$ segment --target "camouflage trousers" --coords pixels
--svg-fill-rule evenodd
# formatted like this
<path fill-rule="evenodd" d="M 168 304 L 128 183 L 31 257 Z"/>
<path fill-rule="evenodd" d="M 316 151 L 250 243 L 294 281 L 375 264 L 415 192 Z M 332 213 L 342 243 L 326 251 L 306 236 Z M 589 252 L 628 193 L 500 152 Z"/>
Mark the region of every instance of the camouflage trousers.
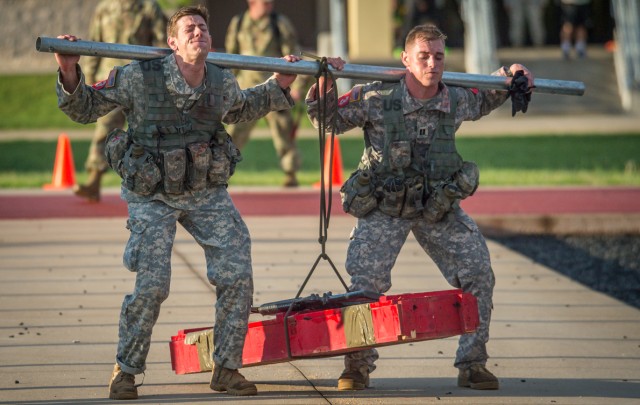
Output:
<path fill-rule="evenodd" d="M 242 354 L 252 302 L 253 286 L 251 259 L 251 244 L 248 230 L 224 187 L 218 187 L 201 200 L 195 201 L 193 209 L 176 209 L 161 201 L 128 202 L 129 219 L 126 224 L 131 233 L 124 252 L 124 264 L 130 270 L 136 272 L 135 288 L 132 294 L 125 296 L 120 315 L 117 360 L 123 371 L 132 374 L 142 373 L 150 346 L 152 329 L 158 317 L 161 304 L 169 295 L 171 272 L 171 254 L 178 222 L 189 232 L 204 250 L 206 262 L 208 280 L 216 289 L 213 362 L 233 370 L 242 367 Z"/>
<path fill-rule="evenodd" d="M 283 172 L 288 173 L 295 173 L 300 169 L 301 163 L 301 157 L 295 140 L 292 136 L 293 120 L 291 111 L 287 110 L 271 112 L 265 116 L 269 126 L 275 150 L 280 162 L 280 166 Z M 252 130 L 258 121 L 252 121 L 250 122 L 242 122 L 229 126 L 228 130 L 236 146 L 242 150 L 248 141 Z"/>
<path fill-rule="evenodd" d="M 109 166 L 108 166 L 105 155 L 105 147 L 107 135 L 115 128 L 124 128 L 126 119 L 125 115 L 122 110 L 122 108 L 117 108 L 106 115 L 98 119 L 96 123 L 96 126 L 85 165 L 85 169 L 88 171 L 94 171 L 103 172 L 107 170 Z"/>
<path fill-rule="evenodd" d="M 486 344 L 489 338 L 489 327 L 493 305 L 492 298 L 495 280 L 486 243 L 475 222 L 462 209 L 458 208 L 445 216 L 440 222 L 429 224 L 421 218 L 411 220 L 391 217 L 376 210 L 364 218 L 360 218 L 352 234 L 346 261 L 346 269 L 351 278 L 351 290 L 367 289 L 383 293 L 391 288 L 391 270 L 401 249 L 410 231 L 424 250 L 435 263 L 449 284 L 475 296 L 478 301 L 480 323 L 477 332 L 460 336 L 454 365 L 460 369 L 473 364 L 485 364 L 488 358 Z M 375 368 L 374 362 L 379 358 L 376 349 L 369 349 L 345 355 L 345 366 L 347 370 L 360 370 L 365 366 L 371 373 Z"/>

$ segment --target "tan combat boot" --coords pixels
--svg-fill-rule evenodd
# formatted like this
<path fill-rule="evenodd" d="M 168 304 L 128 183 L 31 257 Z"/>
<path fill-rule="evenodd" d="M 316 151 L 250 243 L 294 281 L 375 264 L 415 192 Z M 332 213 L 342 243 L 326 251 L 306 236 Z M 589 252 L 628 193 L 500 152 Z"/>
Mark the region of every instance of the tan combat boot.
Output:
<path fill-rule="evenodd" d="M 294 172 L 289 172 L 285 173 L 285 180 L 283 184 L 284 187 L 298 187 L 299 183 Z"/>
<path fill-rule="evenodd" d="M 338 390 L 362 390 L 369 387 L 370 385 L 369 373 L 366 367 L 359 370 L 344 370 L 338 380 Z"/>
<path fill-rule="evenodd" d="M 138 392 L 135 383 L 135 377 L 134 375 L 123 372 L 118 364 L 115 364 L 109 386 L 109 398 L 116 400 L 125 400 L 138 399 Z"/>
<path fill-rule="evenodd" d="M 99 202 L 100 198 L 100 194 L 101 178 L 105 171 L 95 170 L 91 170 L 89 173 L 89 179 L 85 185 L 76 184 L 73 189 L 75 195 L 86 199 L 91 202 Z"/>
<path fill-rule="evenodd" d="M 211 379 L 210 388 L 215 391 L 226 391 L 228 394 L 238 396 L 248 396 L 257 394 L 257 390 L 256 385 L 246 380 L 246 378 L 236 370 L 226 368 L 215 365 L 214 366 Z"/>
<path fill-rule="evenodd" d="M 458 383 L 458 387 L 467 387 L 479 390 L 495 390 L 499 389 L 499 381 L 495 376 L 482 365 L 478 364 L 474 364 L 467 368 L 459 370 Z"/>

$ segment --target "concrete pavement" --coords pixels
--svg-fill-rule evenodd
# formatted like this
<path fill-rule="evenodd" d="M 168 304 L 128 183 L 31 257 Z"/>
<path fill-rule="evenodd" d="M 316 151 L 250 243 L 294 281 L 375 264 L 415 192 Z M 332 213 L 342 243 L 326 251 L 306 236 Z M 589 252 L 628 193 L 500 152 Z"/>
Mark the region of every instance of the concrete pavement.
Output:
<path fill-rule="evenodd" d="M 339 392 L 334 385 L 343 365 L 340 357 L 284 363 L 244 369 L 244 374 L 259 385 L 259 396 L 251 398 L 235 398 L 209 390 L 207 374 L 174 375 L 171 369 L 168 341 L 179 329 L 211 325 L 215 295 L 204 276 L 204 258 L 200 247 L 180 228 L 174 246 L 172 291 L 163 308 L 154 333 L 144 385 L 140 387 L 141 403 L 186 403 L 235 402 L 261 404 L 404 404 L 421 403 L 526 404 L 633 404 L 640 398 L 640 311 L 587 288 L 496 243 L 489 242 L 497 279 L 489 365 L 502 382 L 500 391 L 480 392 L 456 387 L 456 370 L 452 367 L 457 341 L 453 338 L 382 348 L 378 369 L 372 376 L 373 388 L 360 392 Z M 121 266 L 121 254 L 128 235 L 123 217 L 111 218 L 2 220 L 0 224 L 0 403 L 24 404 L 109 403 L 106 386 L 116 350 L 119 309 L 124 295 L 133 289 L 134 276 Z M 315 216 L 246 216 L 246 221 L 252 233 L 256 304 L 293 297 L 319 254 L 318 221 Z M 401 253 L 394 271 L 394 285 L 390 293 L 442 290 L 450 288 L 416 242 L 411 238 Z M 344 263 L 348 234 L 354 222 L 351 217 L 334 215 L 331 220 L 327 253 L 345 278 Z M 341 292 L 341 285 L 326 262 L 322 260 L 304 293 Z"/>

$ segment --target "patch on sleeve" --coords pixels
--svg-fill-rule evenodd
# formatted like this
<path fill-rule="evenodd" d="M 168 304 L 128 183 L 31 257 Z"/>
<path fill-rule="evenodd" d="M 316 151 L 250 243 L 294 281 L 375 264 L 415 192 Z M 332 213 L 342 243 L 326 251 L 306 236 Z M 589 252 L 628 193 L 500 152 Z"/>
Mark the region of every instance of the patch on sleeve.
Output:
<path fill-rule="evenodd" d="M 472 91 L 476 96 L 479 92 L 478 88 L 470 88 L 471 93 Z"/>
<path fill-rule="evenodd" d="M 118 71 L 118 69 L 117 68 L 113 68 L 109 74 L 108 78 L 107 78 L 105 87 L 107 88 L 111 88 L 115 87 L 116 83 L 116 79 Z"/>
<path fill-rule="evenodd" d="M 106 83 L 107 85 L 107 80 L 102 80 L 102 81 L 95 83 L 92 87 L 97 90 L 101 90 L 101 89 L 105 88 Z"/>
<path fill-rule="evenodd" d="M 338 107 L 344 107 L 350 103 L 355 102 L 360 102 L 362 99 L 362 86 L 356 86 L 353 88 L 338 99 Z"/>

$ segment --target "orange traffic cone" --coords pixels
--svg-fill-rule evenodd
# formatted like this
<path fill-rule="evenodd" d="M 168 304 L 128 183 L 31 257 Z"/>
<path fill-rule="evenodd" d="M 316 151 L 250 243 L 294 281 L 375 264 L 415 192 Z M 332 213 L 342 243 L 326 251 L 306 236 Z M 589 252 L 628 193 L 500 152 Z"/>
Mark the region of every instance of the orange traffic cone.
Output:
<path fill-rule="evenodd" d="M 58 140 L 51 184 L 45 184 L 42 189 L 49 190 L 64 189 L 71 188 L 76 183 L 75 178 L 75 170 L 73 158 L 70 141 L 66 134 L 63 133 L 59 135 Z"/>
<path fill-rule="evenodd" d="M 331 139 L 327 139 L 325 143 L 324 160 L 324 180 L 326 185 L 328 185 L 330 180 L 332 185 L 340 187 L 344 183 L 343 168 L 340 145 L 337 137 L 334 137 L 334 143 L 333 154 L 331 154 Z M 320 181 L 314 184 L 315 189 L 321 187 Z M 331 161 L 333 165 L 330 165 Z"/>

